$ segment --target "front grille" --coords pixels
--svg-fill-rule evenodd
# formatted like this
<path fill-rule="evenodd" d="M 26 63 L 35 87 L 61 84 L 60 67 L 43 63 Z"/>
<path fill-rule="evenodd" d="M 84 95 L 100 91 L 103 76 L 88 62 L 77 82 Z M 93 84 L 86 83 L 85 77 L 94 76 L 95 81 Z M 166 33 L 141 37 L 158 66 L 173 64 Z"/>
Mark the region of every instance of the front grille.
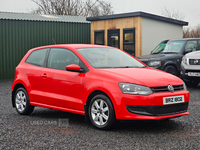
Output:
<path fill-rule="evenodd" d="M 165 92 L 169 92 L 168 87 L 169 86 L 164 86 L 160 87 L 151 87 L 152 92 L 154 93 Z M 174 91 L 177 91 L 184 90 L 184 89 L 183 85 L 175 85 L 174 87 L 173 85 Z"/>
<path fill-rule="evenodd" d="M 189 64 L 192 65 L 200 65 L 200 59 L 189 59 Z"/>
<path fill-rule="evenodd" d="M 184 103 L 176 104 L 169 105 L 155 106 L 126 106 L 127 110 L 131 113 L 136 114 L 148 116 L 164 116 L 176 114 L 187 112 L 188 108 L 188 102 Z"/>
<path fill-rule="evenodd" d="M 200 70 L 185 70 L 185 73 L 192 72 L 200 72 Z"/>

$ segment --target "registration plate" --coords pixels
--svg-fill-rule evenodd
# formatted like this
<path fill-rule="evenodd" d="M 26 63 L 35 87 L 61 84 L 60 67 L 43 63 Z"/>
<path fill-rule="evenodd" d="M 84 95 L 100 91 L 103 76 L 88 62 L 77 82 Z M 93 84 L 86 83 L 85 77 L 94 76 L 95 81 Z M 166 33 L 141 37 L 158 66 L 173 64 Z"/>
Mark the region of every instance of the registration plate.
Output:
<path fill-rule="evenodd" d="M 166 97 L 163 97 L 163 105 L 173 104 L 180 103 L 184 102 L 184 95 L 179 95 L 181 96 Z"/>
<path fill-rule="evenodd" d="M 195 76 L 200 77 L 200 73 L 196 72 L 188 72 L 188 76 Z"/>

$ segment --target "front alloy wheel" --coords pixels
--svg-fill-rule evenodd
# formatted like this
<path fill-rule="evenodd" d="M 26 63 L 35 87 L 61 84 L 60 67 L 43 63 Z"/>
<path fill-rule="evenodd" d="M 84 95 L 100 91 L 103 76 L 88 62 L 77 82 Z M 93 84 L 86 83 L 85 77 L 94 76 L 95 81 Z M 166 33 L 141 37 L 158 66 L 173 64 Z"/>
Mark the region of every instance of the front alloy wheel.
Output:
<path fill-rule="evenodd" d="M 15 100 L 15 106 L 18 113 L 22 115 L 28 115 L 32 113 L 34 109 L 34 106 L 30 105 L 30 103 L 28 95 L 25 89 L 23 88 L 19 88 L 15 93 L 15 98 L 14 96 Z"/>
<path fill-rule="evenodd" d="M 111 101 L 104 95 L 97 95 L 91 100 L 89 108 L 89 115 L 91 123 L 96 127 L 100 129 L 106 129 L 110 128 L 113 124 L 115 120 L 114 110 Z"/>

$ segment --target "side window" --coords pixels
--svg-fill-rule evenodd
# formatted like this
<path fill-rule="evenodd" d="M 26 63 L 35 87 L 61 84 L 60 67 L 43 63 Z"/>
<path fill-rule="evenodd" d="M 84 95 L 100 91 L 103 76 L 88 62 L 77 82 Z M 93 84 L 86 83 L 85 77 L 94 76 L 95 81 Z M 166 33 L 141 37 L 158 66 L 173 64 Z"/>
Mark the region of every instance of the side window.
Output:
<path fill-rule="evenodd" d="M 48 49 L 41 49 L 39 50 L 33 51 L 26 60 L 26 64 L 27 63 L 38 66 L 44 66 L 45 57 Z"/>
<path fill-rule="evenodd" d="M 197 49 L 197 41 L 188 41 L 185 47 L 185 50 L 190 49 L 193 51 L 196 51 Z"/>
<path fill-rule="evenodd" d="M 62 70 L 66 70 L 66 66 L 70 65 L 71 64 L 75 64 L 79 65 L 79 58 L 72 52 L 70 50 L 58 48 L 55 48 L 51 49 L 51 50 L 49 55 L 47 67 L 50 68 Z"/>

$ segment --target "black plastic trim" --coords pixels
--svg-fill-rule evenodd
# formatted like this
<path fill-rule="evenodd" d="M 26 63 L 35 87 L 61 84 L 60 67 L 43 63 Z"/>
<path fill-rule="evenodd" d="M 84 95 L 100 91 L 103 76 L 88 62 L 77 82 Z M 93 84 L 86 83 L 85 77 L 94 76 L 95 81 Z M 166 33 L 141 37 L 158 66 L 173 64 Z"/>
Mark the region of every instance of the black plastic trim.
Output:
<path fill-rule="evenodd" d="M 103 16 L 93 17 L 89 17 L 85 19 L 88 21 L 96 21 L 101 20 L 116 19 L 120 18 L 135 17 L 139 16 L 152 19 L 157 20 L 158 20 L 171 23 L 180 25 L 184 26 L 188 25 L 188 22 L 178 20 L 165 17 L 152 14 L 144 12 L 139 11 L 137 12 L 125 13 L 119 14 L 109 15 Z"/>
<path fill-rule="evenodd" d="M 156 106 L 126 106 L 127 110 L 131 113 L 140 115 L 151 116 L 164 116 L 177 114 L 187 112 L 189 103 L 187 102 L 183 103 L 175 104 L 168 105 Z"/>

